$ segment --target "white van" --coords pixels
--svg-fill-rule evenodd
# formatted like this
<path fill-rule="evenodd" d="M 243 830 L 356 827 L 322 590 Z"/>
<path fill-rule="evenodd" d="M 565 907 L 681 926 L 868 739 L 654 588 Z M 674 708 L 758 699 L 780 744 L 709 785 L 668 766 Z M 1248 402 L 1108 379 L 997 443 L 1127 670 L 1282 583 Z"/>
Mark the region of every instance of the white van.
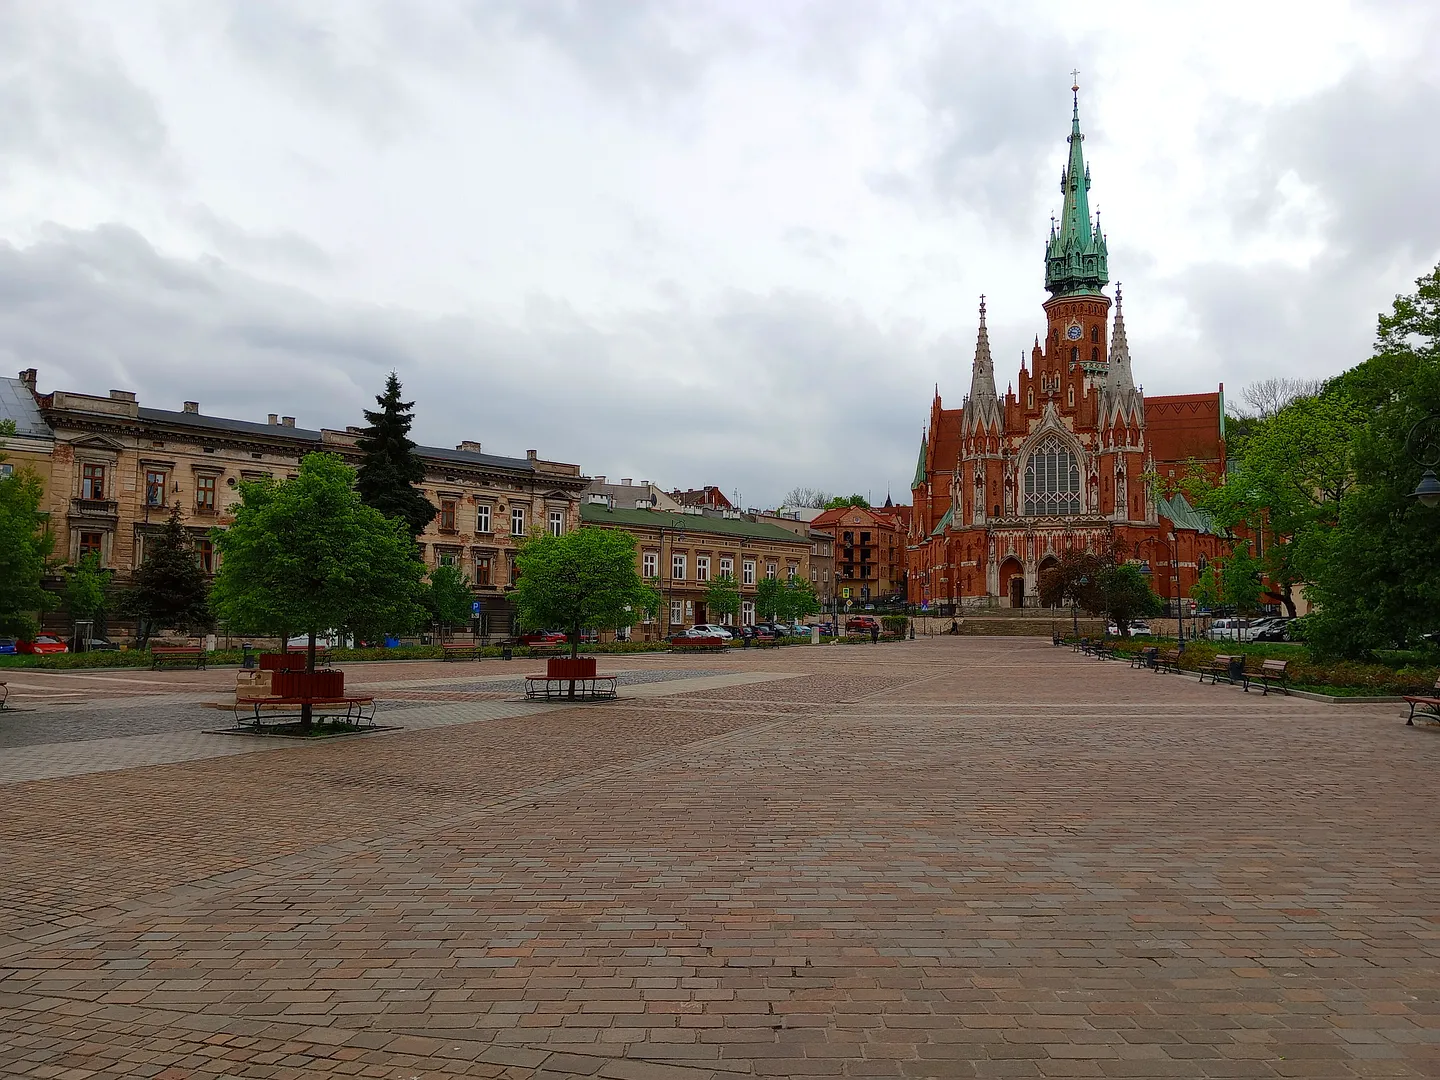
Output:
<path fill-rule="evenodd" d="M 1248 620 L 1236 618 L 1221 618 L 1213 621 L 1210 627 L 1204 634 L 1209 640 L 1245 642 L 1251 639 L 1252 634 Z"/>

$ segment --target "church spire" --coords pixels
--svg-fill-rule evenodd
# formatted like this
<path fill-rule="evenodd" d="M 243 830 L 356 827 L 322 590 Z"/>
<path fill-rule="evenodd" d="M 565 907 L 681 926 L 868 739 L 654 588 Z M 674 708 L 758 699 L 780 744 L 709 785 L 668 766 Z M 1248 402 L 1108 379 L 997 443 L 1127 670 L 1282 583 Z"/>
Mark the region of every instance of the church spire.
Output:
<path fill-rule="evenodd" d="M 1114 325 L 1105 388 L 1106 392 L 1117 393 L 1135 390 L 1126 332 L 1123 319 L 1122 294 L 1120 286 L 1117 282 L 1115 298 L 1115 310 Z"/>
<path fill-rule="evenodd" d="M 1046 246 L 1046 287 L 1052 295 L 1097 294 L 1108 280 L 1107 248 L 1097 220 L 1092 220 L 1088 195 L 1091 184 L 1090 171 L 1084 160 L 1083 140 L 1078 109 L 1078 72 L 1074 72 L 1072 122 L 1072 129 L 1067 141 L 1069 145 L 1068 162 L 1061 179 L 1063 205 L 1058 227 L 1053 221 L 1050 238 Z"/>
<path fill-rule="evenodd" d="M 1000 422 L 1000 411 L 986 321 L 985 297 L 980 297 L 979 322 L 976 350 L 972 368 L 972 379 L 970 392 L 965 404 L 965 421 L 968 428 L 999 426 Z"/>

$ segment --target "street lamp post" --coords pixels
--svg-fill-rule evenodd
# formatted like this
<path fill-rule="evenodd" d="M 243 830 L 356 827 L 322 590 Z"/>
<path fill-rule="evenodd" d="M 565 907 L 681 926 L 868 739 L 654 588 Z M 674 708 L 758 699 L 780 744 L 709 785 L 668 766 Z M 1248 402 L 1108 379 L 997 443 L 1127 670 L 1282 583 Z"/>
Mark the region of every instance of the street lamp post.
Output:
<path fill-rule="evenodd" d="M 1440 414 L 1433 414 L 1421 420 L 1413 426 L 1406 440 L 1406 454 L 1424 469 L 1421 479 L 1410 496 L 1427 508 L 1440 507 L 1440 482 L 1435 471 L 1440 465 Z"/>
<path fill-rule="evenodd" d="M 664 542 L 665 534 L 669 531 L 671 538 L 671 553 L 672 559 L 667 580 L 665 609 L 663 617 L 664 632 L 661 639 L 668 639 L 671 632 L 671 613 L 673 601 L 674 567 L 674 544 L 677 537 L 682 540 L 685 538 L 684 528 L 672 520 L 670 524 L 659 526 L 660 538 L 660 556 L 663 561 L 664 553 Z"/>
<path fill-rule="evenodd" d="M 1177 620 L 1177 638 L 1178 648 L 1183 650 L 1184 644 L 1183 621 L 1183 611 L 1181 607 L 1178 588 L 1178 549 L 1174 546 L 1176 542 L 1175 534 L 1171 533 L 1169 542 L 1155 535 L 1141 542 L 1141 547 L 1154 543 L 1165 547 L 1170 567 L 1171 589 L 1171 599 L 1175 606 L 1175 616 Z"/>

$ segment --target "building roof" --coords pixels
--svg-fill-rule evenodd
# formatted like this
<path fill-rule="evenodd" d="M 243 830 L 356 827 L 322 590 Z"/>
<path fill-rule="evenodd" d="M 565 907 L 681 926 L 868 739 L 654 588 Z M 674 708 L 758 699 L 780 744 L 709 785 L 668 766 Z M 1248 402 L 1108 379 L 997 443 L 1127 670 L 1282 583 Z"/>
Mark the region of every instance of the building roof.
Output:
<path fill-rule="evenodd" d="M 464 464 L 531 472 L 535 471 L 537 463 L 527 459 L 506 457 L 478 452 L 457 450 L 425 446 L 416 446 L 416 454 L 426 459 Z"/>
<path fill-rule="evenodd" d="M 912 485 L 912 489 L 922 487 L 926 479 L 926 465 L 928 442 L 926 435 L 922 434 L 918 460 Z"/>
<path fill-rule="evenodd" d="M 1210 512 L 1192 507 L 1181 493 L 1177 493 L 1168 499 L 1162 496 L 1158 498 L 1157 507 L 1159 513 L 1173 522 L 1178 529 L 1193 530 L 1202 533 L 1219 534 Z"/>
<path fill-rule="evenodd" d="M 677 528 L 689 533 L 713 534 L 752 539 L 762 539 L 809 546 L 809 538 L 778 526 L 748 521 L 743 518 L 731 518 L 638 509 L 612 508 L 599 504 L 581 503 L 581 524 L 604 525 L 625 528 Z"/>
<path fill-rule="evenodd" d="M 261 423 L 211 416 L 195 412 L 162 410 L 142 406 L 138 410 L 138 417 L 143 420 L 205 430 L 318 443 L 321 439 L 321 431 L 305 429 L 282 424 Z"/>
<path fill-rule="evenodd" d="M 939 521 L 931 534 L 933 536 L 941 536 L 949 526 L 953 523 L 954 515 L 954 507 L 952 506 Z"/>
<path fill-rule="evenodd" d="M 0 420 L 14 421 L 17 436 L 53 440 L 53 432 L 45 422 L 32 393 L 27 384 L 16 378 L 0 378 Z"/>

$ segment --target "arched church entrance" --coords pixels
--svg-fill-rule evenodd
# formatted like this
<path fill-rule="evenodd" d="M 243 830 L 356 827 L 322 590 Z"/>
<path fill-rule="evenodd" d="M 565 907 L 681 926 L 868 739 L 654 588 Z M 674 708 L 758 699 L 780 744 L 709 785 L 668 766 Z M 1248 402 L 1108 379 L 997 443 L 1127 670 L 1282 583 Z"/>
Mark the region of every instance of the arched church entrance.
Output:
<path fill-rule="evenodd" d="M 1059 560 L 1055 555 L 1051 554 L 1046 556 L 1041 560 L 1037 571 L 1036 584 L 1036 590 L 1038 596 L 1042 591 L 1041 587 L 1047 572 L 1059 566 Z"/>
<path fill-rule="evenodd" d="M 1024 606 L 1025 594 L 1025 579 L 1023 565 L 1012 556 L 1001 565 L 1000 575 L 1001 594 L 1009 599 L 1009 607 L 1020 608 Z"/>

